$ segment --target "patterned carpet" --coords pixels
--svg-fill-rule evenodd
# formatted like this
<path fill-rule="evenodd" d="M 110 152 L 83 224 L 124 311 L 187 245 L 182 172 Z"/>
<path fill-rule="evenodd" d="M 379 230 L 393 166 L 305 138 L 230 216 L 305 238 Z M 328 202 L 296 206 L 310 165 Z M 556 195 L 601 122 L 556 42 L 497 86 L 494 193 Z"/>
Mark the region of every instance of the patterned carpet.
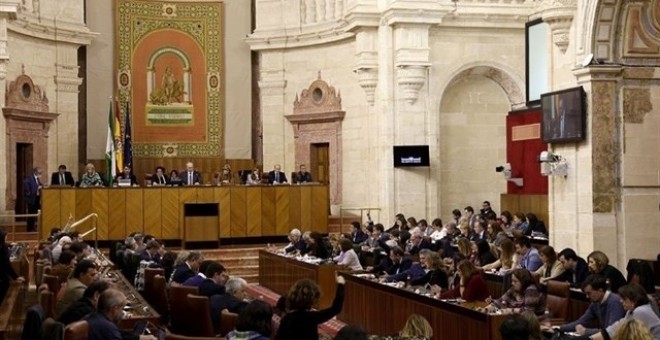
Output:
<path fill-rule="evenodd" d="M 265 301 L 273 306 L 275 306 L 277 302 L 280 297 L 280 295 L 274 292 L 269 289 L 259 285 L 255 284 L 256 285 L 249 285 L 247 291 L 253 298 L 261 299 Z M 338 331 L 346 325 L 346 324 L 340 321 L 335 318 L 330 320 L 319 326 L 319 332 L 325 333 L 333 337 L 335 336 Z"/>

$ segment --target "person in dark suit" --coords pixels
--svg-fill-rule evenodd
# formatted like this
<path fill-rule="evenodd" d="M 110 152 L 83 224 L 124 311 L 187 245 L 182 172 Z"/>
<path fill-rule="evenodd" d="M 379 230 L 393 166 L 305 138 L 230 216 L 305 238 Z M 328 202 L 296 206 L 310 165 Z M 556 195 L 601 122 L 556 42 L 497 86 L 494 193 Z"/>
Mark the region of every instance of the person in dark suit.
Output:
<path fill-rule="evenodd" d="M 249 304 L 243 300 L 245 300 L 247 296 L 246 290 L 247 286 L 247 282 L 243 278 L 234 277 L 227 280 L 225 287 L 226 293 L 221 295 L 215 295 L 210 298 L 210 304 L 211 318 L 217 333 L 220 322 L 221 311 L 225 309 L 232 313 L 240 313 Z"/>
<path fill-rule="evenodd" d="M 117 175 L 116 178 L 116 182 L 117 182 L 121 179 L 130 179 L 131 185 L 131 186 L 136 185 L 137 185 L 137 180 L 135 175 L 131 173 L 131 168 L 128 166 L 124 166 L 123 171 L 123 172 Z"/>
<path fill-rule="evenodd" d="M 416 255 L 423 249 L 432 249 L 432 244 L 427 240 L 423 236 L 423 232 L 416 230 L 411 233 L 409 253 L 411 255 Z"/>
<path fill-rule="evenodd" d="M 204 296 L 211 297 L 215 295 L 221 295 L 226 293 L 225 285 L 228 279 L 228 275 L 224 266 L 216 262 L 211 262 L 213 263 L 209 264 L 204 273 L 206 277 L 199 286 L 199 295 Z"/>
<path fill-rule="evenodd" d="M 33 168 L 32 174 L 28 175 L 23 182 L 23 189 L 24 197 L 27 207 L 27 214 L 36 214 L 40 208 L 40 195 L 42 187 L 41 180 L 42 171 L 40 167 Z M 36 217 L 27 217 L 27 232 L 33 232 L 37 231 L 35 225 Z"/>
<path fill-rule="evenodd" d="M 60 165 L 57 172 L 52 173 L 51 180 L 51 185 L 70 186 L 74 186 L 75 182 L 70 171 L 67 171 L 66 165 Z"/>
<path fill-rule="evenodd" d="M 574 250 L 570 248 L 566 248 L 558 254 L 558 258 L 566 270 L 553 280 L 568 282 L 570 283 L 571 287 L 580 287 L 589 274 L 588 266 L 587 262 L 576 254 Z"/>
<path fill-rule="evenodd" d="M 203 259 L 201 253 L 197 252 L 190 252 L 184 263 L 174 268 L 171 279 L 171 281 L 177 283 L 182 284 L 189 278 L 195 276 L 198 270 Z"/>
<path fill-rule="evenodd" d="M 369 236 L 363 231 L 361 230 L 361 226 L 359 222 L 355 221 L 351 222 L 352 228 L 353 228 L 351 236 L 351 241 L 355 244 L 359 244 L 367 240 Z"/>
<path fill-rule="evenodd" d="M 81 320 L 88 315 L 96 312 L 96 309 L 100 295 L 106 290 L 110 288 L 110 284 L 104 280 L 97 280 L 88 286 L 83 293 L 83 297 L 71 304 L 59 317 L 57 321 L 62 323 L 66 326 L 67 325 Z"/>
<path fill-rule="evenodd" d="M 6 244 L 6 237 L 7 233 L 4 229 L 0 228 L 0 304 L 1 304 L 10 286 L 10 281 L 15 280 L 19 282 L 24 282 L 24 277 L 19 277 L 12 267 L 10 261 L 10 253 L 8 248 Z"/>
<path fill-rule="evenodd" d="M 170 184 L 170 180 L 165 174 L 165 168 L 161 166 L 157 166 L 159 167 L 156 167 L 155 171 L 151 178 L 151 182 L 153 186 L 163 186 L 168 185 Z"/>
<path fill-rule="evenodd" d="M 269 172 L 268 175 L 268 180 L 269 184 L 275 184 L 288 183 L 288 181 L 285 173 L 281 171 L 281 167 L 278 163 L 274 166 L 274 170 Z"/>
<path fill-rule="evenodd" d="M 192 162 L 188 162 L 186 165 L 186 170 L 181 172 L 179 175 L 183 185 L 189 186 L 194 185 L 198 185 L 202 184 L 202 178 L 200 172 L 196 171 Z"/>
<path fill-rule="evenodd" d="M 405 257 L 404 250 L 397 246 L 395 246 L 390 249 L 390 258 L 392 262 L 391 266 L 385 270 L 386 276 L 393 276 L 397 274 L 405 271 L 409 269 L 412 265 L 412 259 Z"/>
<path fill-rule="evenodd" d="M 306 166 L 302 163 L 299 168 L 300 170 L 296 173 L 295 174 L 294 182 L 292 183 L 304 183 L 313 182 L 312 177 L 310 173 L 306 171 Z"/>
<path fill-rule="evenodd" d="M 486 239 L 487 235 L 483 226 L 481 220 L 477 219 L 474 223 L 474 232 L 472 233 L 468 236 L 470 241 L 474 241 L 475 242 L 482 239 Z"/>

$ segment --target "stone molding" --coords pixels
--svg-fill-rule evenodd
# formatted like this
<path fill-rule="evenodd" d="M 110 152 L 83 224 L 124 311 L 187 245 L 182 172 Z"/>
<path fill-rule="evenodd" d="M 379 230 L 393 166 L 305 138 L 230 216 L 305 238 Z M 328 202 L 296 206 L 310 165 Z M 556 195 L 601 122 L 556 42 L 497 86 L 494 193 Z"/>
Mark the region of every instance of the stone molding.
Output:
<path fill-rule="evenodd" d="M 32 15 L 21 15 L 19 18 L 8 23 L 8 30 L 24 35 L 45 40 L 72 44 L 77 45 L 89 45 L 100 33 L 91 32 L 83 23 L 56 22 L 49 20 L 40 21 L 39 18 Z"/>
<path fill-rule="evenodd" d="M 548 24 L 552 34 L 554 44 L 559 48 L 562 53 L 565 53 L 570 41 L 570 29 L 577 7 L 577 0 L 546 0 L 541 6 L 540 14 L 544 22 Z"/>
<path fill-rule="evenodd" d="M 39 86 L 34 85 L 31 78 L 24 74 L 20 74 L 9 86 L 6 93 L 6 101 L 5 106 L 2 110 L 6 123 L 6 132 L 7 136 L 6 149 L 7 160 L 6 173 L 14 173 L 17 160 L 16 149 L 17 143 L 27 143 L 33 145 L 33 158 L 36 166 L 42 167 L 45 173 L 49 173 L 46 167 L 48 163 L 48 133 L 51 123 L 57 118 L 58 114 L 48 112 L 48 99 Z M 15 179 L 8 175 L 6 183 L 6 210 L 15 210 L 17 186 L 21 183 L 16 183 Z"/>
<path fill-rule="evenodd" d="M 409 104 L 414 104 L 418 98 L 420 89 L 423 87 L 426 82 L 429 65 L 397 65 L 397 76 L 396 80 L 399 87 L 402 91 L 404 100 Z"/>
<path fill-rule="evenodd" d="M 322 80 L 319 72 L 318 79 L 312 82 L 308 88 L 301 91 L 300 97 L 297 93 L 293 106 L 293 114 L 284 116 L 292 125 L 294 130 L 295 158 L 295 164 L 310 164 L 310 154 L 313 144 L 325 143 L 329 144 L 329 187 L 331 204 L 340 204 L 342 200 L 342 122 L 346 113 L 342 109 L 340 92 Z"/>

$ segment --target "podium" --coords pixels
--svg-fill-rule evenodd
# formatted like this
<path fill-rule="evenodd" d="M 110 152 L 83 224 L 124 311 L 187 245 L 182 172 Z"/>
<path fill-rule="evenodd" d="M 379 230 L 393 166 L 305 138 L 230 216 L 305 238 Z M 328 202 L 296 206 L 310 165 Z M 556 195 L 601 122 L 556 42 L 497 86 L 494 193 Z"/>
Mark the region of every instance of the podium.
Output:
<path fill-rule="evenodd" d="M 219 242 L 219 235 L 217 227 L 219 223 L 219 203 L 184 203 L 183 207 L 184 217 L 184 236 L 183 240 L 184 244 L 188 242 Z"/>

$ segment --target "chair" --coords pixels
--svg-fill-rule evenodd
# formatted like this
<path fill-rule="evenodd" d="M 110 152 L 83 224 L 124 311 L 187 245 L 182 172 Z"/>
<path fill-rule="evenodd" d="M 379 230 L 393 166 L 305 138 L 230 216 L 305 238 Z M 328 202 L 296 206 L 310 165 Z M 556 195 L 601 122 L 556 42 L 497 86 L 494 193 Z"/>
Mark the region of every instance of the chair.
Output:
<path fill-rule="evenodd" d="M 55 298 L 54 293 L 47 289 L 40 291 L 39 294 L 39 303 L 43 310 L 45 318 L 50 317 L 54 317 L 55 313 Z"/>
<path fill-rule="evenodd" d="M 69 324 L 65 329 L 64 334 L 64 340 L 88 340 L 88 335 L 89 329 L 87 321 L 80 321 Z"/>
<path fill-rule="evenodd" d="M 144 268 L 144 290 L 143 297 L 151 304 L 153 299 L 150 295 L 153 291 L 153 278 L 157 275 L 164 275 L 164 269 L 160 268 Z"/>
<path fill-rule="evenodd" d="M 57 276 L 50 275 L 48 274 L 44 274 L 43 277 L 43 282 L 47 285 L 49 290 L 54 294 L 58 293 L 60 291 L 61 285 Z"/>
<path fill-rule="evenodd" d="M 230 332 L 235 329 L 238 322 L 238 314 L 229 312 L 225 310 L 221 311 L 220 324 L 219 331 L 221 336 L 226 336 Z"/>
<path fill-rule="evenodd" d="M 170 313 L 170 322 L 172 329 L 172 331 L 181 334 L 187 334 L 191 324 L 195 324 L 197 320 L 195 315 L 191 314 L 191 310 L 187 298 L 188 294 L 197 295 L 198 293 L 198 287 L 180 286 L 171 286 L 170 291 L 169 307 Z"/>
<path fill-rule="evenodd" d="M 559 325 L 567 322 L 570 293 L 570 284 L 567 282 L 563 282 L 552 280 L 546 282 L 547 286 L 546 303 L 547 308 L 550 313 L 550 323 L 553 325 Z"/>
<path fill-rule="evenodd" d="M 153 281 L 151 287 L 150 286 L 151 291 L 149 295 L 153 301 L 148 301 L 152 306 L 161 316 L 162 320 L 166 322 L 169 317 L 169 306 L 168 302 L 166 281 L 163 275 L 157 275 L 152 278 Z"/>
<path fill-rule="evenodd" d="M 28 308 L 24 322 L 23 326 L 23 330 L 21 334 L 21 340 L 27 340 L 40 339 L 42 336 L 42 325 L 45 318 L 45 314 L 42 306 L 37 304 Z"/>
<path fill-rule="evenodd" d="M 188 294 L 187 299 L 192 315 L 196 315 L 195 327 L 189 327 L 192 334 L 189 335 L 200 336 L 206 336 L 211 337 L 215 335 L 213 326 L 209 312 L 210 309 L 208 297 Z"/>

